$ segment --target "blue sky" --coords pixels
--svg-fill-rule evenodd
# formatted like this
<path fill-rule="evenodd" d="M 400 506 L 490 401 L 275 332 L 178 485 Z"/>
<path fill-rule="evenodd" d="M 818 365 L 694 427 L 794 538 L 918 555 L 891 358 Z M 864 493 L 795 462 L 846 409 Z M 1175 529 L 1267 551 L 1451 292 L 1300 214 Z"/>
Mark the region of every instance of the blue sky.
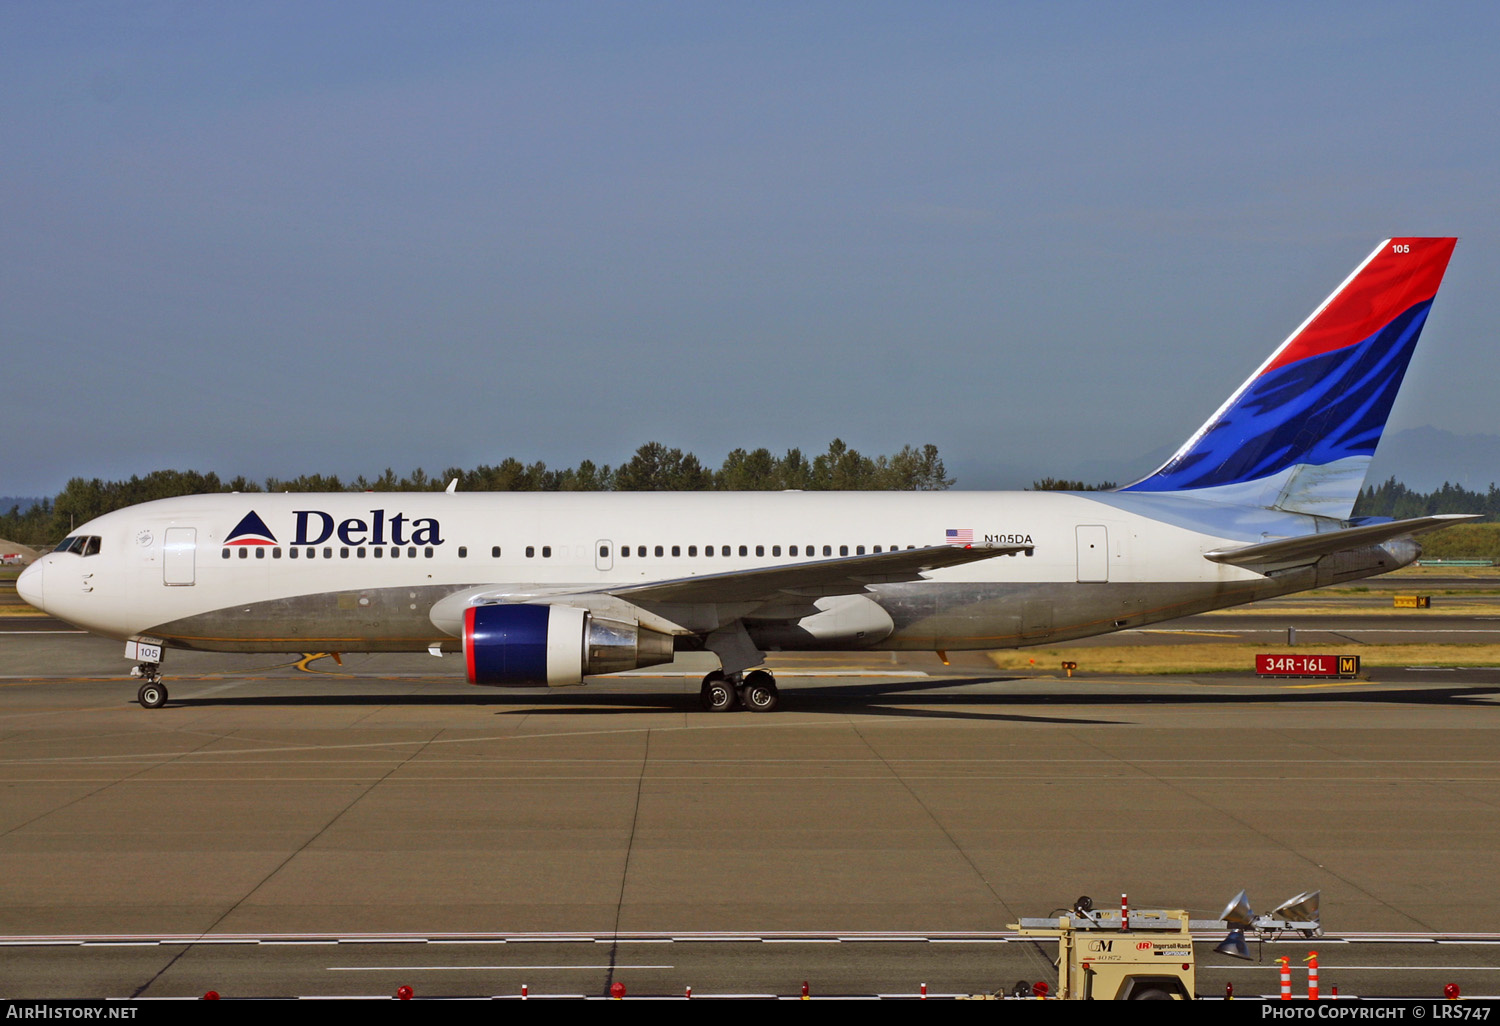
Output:
<path fill-rule="evenodd" d="M 835 435 L 868 453 L 935 441 L 964 486 L 1019 486 L 1042 474 L 1128 477 L 1145 455 L 1180 443 L 1382 237 L 1457 233 L 1461 240 L 1391 425 L 1494 434 L 1497 215 L 1500 4 L 1467 4 L 69 3 L 14 1 L 0 8 L 0 345 L 7 381 L 0 495 L 53 494 L 73 475 L 119 477 L 167 466 L 250 475 L 353 474 L 522 460 L 620 462 L 647 439 L 682 447 L 715 464 L 733 446 L 822 450 Z"/>

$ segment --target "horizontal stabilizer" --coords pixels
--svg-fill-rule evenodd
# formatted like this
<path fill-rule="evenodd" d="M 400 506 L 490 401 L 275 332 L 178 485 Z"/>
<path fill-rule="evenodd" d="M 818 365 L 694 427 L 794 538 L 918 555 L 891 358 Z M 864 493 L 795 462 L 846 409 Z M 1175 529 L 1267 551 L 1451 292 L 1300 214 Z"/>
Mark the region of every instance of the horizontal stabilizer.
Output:
<path fill-rule="evenodd" d="M 634 601 L 682 603 L 691 602 L 726 603 L 767 600 L 780 594 L 825 595 L 860 593 L 869 584 L 920 580 L 922 572 L 1018 553 L 1032 546 L 976 544 L 969 546 L 944 545 L 828 559 L 802 563 L 696 576 L 624 587 L 606 589 L 610 594 Z"/>
<path fill-rule="evenodd" d="M 1322 556 L 1364 548 L 1396 538 L 1434 530 L 1480 516 L 1476 514 L 1441 514 L 1357 527 L 1336 531 L 1273 540 L 1240 547 L 1217 549 L 1203 554 L 1211 561 L 1253 569 L 1271 565 L 1283 565 L 1314 561 Z"/>

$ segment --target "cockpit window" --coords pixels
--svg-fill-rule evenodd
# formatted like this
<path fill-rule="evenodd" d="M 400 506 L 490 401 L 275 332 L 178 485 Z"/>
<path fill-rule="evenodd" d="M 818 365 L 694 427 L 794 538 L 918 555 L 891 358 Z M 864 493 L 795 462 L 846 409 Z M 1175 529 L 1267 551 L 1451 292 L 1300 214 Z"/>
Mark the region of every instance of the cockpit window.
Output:
<path fill-rule="evenodd" d="M 91 556 L 99 553 L 102 539 L 98 536 L 71 536 L 66 538 L 55 547 L 54 552 L 70 552 L 84 556 Z"/>
<path fill-rule="evenodd" d="M 101 540 L 99 536 L 87 536 L 85 540 L 85 546 L 82 555 L 87 556 L 95 555 L 99 553 Z"/>

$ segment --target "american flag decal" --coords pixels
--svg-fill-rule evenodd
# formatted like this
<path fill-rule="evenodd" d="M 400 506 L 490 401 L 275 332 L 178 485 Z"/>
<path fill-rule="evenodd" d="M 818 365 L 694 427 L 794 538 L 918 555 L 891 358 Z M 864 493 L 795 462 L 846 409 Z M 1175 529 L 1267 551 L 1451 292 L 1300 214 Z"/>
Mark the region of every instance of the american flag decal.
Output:
<path fill-rule="evenodd" d="M 948 544 L 960 544 L 967 545 L 973 543 L 973 529 L 947 529 L 945 532 L 945 542 Z"/>

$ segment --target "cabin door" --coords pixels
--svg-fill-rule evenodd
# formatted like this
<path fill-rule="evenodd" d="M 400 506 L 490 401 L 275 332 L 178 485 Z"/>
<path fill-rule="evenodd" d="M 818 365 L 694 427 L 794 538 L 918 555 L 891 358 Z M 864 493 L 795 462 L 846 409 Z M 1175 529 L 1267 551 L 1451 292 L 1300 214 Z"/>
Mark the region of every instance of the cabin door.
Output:
<path fill-rule="evenodd" d="M 196 528 L 173 527 L 166 529 L 163 545 L 163 583 L 167 586 L 192 586 L 195 582 Z"/>
<path fill-rule="evenodd" d="M 1077 547 L 1077 581 L 1081 583 L 1103 583 L 1108 581 L 1108 544 L 1107 527 L 1100 525 L 1081 525 L 1076 527 Z"/>

